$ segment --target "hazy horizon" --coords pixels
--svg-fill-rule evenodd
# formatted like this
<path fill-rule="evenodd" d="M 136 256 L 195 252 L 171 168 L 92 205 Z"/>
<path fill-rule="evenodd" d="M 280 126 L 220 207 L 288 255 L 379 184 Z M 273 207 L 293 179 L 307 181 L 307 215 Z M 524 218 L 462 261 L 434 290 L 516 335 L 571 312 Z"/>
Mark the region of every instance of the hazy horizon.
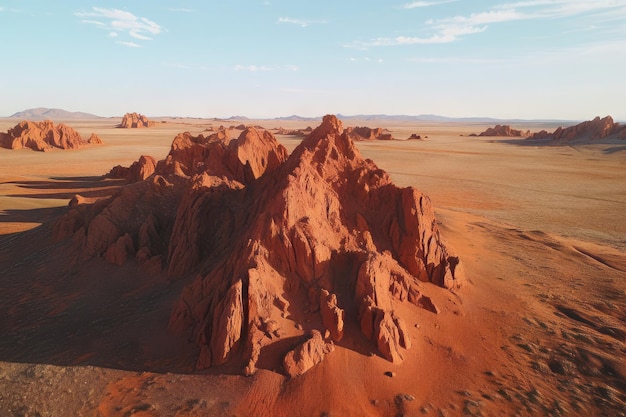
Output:
<path fill-rule="evenodd" d="M 552 119 L 540 118 L 534 119 L 512 118 L 495 118 L 488 116 L 475 116 L 453 117 L 437 114 L 387 114 L 383 113 L 375 114 L 345 114 L 338 113 L 334 115 L 341 119 L 349 119 L 370 118 L 374 120 L 396 120 L 408 122 L 465 122 L 470 123 L 526 122 L 530 123 L 537 122 L 553 122 L 576 123 L 591 120 L 597 117 L 603 118 L 607 116 L 613 117 L 614 121 L 620 123 L 626 123 L 625 121 L 615 118 L 611 115 L 597 115 L 584 119 Z M 76 120 L 88 119 L 87 115 L 99 118 L 121 118 L 128 112 L 110 116 L 103 116 L 78 110 L 70 110 L 58 108 L 35 107 L 21 110 L 10 115 L 0 115 L 0 119 L 23 118 L 30 119 L 29 113 L 35 113 L 39 115 L 34 120 L 54 119 L 63 120 L 63 116 L 57 116 L 56 112 L 72 114 L 78 114 Z M 236 114 L 225 116 L 208 115 L 204 116 L 190 116 L 175 114 L 145 114 L 150 118 L 161 119 L 159 118 L 222 120 L 262 120 L 301 119 L 305 121 L 322 120 L 327 113 L 313 116 L 304 116 L 295 114 L 287 115 L 280 115 L 255 118 L 242 114 Z M 47 113 L 52 112 L 52 116 L 40 117 L 40 113 Z"/>
<path fill-rule="evenodd" d="M 76 0 L 59 2 L 0 0 L 0 19 L 5 30 L 0 37 L 8 65 L 3 66 L 0 81 L 4 99 L 0 105 L 0 115 L 10 115 L 29 108 L 46 107 L 113 117 L 130 110 L 153 116 L 274 118 L 295 115 L 314 118 L 326 114 L 439 115 L 454 118 L 589 120 L 597 116 L 626 120 L 622 98 L 626 93 L 622 72 L 626 65 L 626 0 L 603 0 L 592 2 L 573 0 L 490 1 L 480 2 L 452 0 L 373 2 L 360 2 L 358 7 L 344 3 L 317 2 L 299 5 L 284 1 L 242 1 L 224 4 L 195 1 L 178 2 L 116 1 L 87 3 Z"/>

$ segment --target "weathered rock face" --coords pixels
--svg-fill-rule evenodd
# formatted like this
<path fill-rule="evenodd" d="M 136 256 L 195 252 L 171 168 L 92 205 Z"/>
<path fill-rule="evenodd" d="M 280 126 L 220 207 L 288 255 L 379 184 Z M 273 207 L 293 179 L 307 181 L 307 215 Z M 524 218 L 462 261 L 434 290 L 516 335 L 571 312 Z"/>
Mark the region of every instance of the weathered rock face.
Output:
<path fill-rule="evenodd" d="M 150 177 L 155 171 L 157 162 L 152 156 L 142 156 L 129 167 L 124 167 L 120 165 L 115 166 L 106 176 L 108 178 L 125 179 L 130 182 L 135 182 L 142 181 Z"/>
<path fill-rule="evenodd" d="M 116 127 L 123 128 L 146 128 L 154 126 L 156 122 L 150 120 L 144 115 L 133 112 L 134 113 L 126 113 L 123 117 L 121 123 Z"/>
<path fill-rule="evenodd" d="M 586 121 L 576 125 L 565 128 L 560 127 L 552 133 L 545 131 L 538 132 L 531 136 L 531 139 L 549 139 L 556 144 L 561 144 L 575 142 L 593 141 L 613 137 L 619 139 L 626 139 L 626 127 L 614 122 L 611 116 L 607 116 L 603 118 L 597 117 L 590 121 Z"/>
<path fill-rule="evenodd" d="M 371 160 L 363 159 L 335 116 L 326 116 L 322 124 L 308 135 L 290 156 L 270 133 L 251 128 L 232 141 L 223 132 L 207 137 L 182 134 L 175 138 L 169 156 L 158 163 L 153 176 L 125 187 L 116 195 L 93 205 L 76 205 L 54 228 L 59 237 L 72 236 L 81 248 L 82 257 L 103 256 L 116 264 L 133 257 L 158 256 L 171 279 L 192 279 L 183 290 L 171 314 L 169 328 L 192 339 L 199 347 L 198 369 L 237 361 L 245 374 L 253 374 L 258 364 L 268 360 L 264 352 L 279 349 L 274 343 L 284 335 L 297 336 L 312 330 L 310 338 L 284 354 L 283 366 L 287 375 L 298 376 L 332 351 L 332 342 L 344 339 L 347 321 L 352 321 L 389 361 L 401 361 L 412 344 L 404 321 L 395 310 L 396 303 L 409 302 L 430 311 L 437 310 L 427 295 L 428 282 L 447 288 L 457 288 L 463 280 L 459 261 L 442 242 L 429 198 L 412 188 L 399 188 Z"/>
<path fill-rule="evenodd" d="M 345 129 L 345 133 L 350 139 L 354 141 L 373 140 L 392 140 L 394 139 L 390 133 L 381 128 L 357 127 L 349 127 Z"/>
<path fill-rule="evenodd" d="M 286 374 L 291 377 L 296 377 L 303 374 L 315 365 L 322 361 L 326 355 L 334 351 L 334 347 L 333 343 L 324 341 L 319 331 L 313 330 L 308 339 L 287 354 L 284 359 L 283 366 Z"/>
<path fill-rule="evenodd" d="M 29 148 L 38 151 L 48 151 L 55 148 L 62 149 L 75 149 L 88 144 L 100 144 L 103 142 L 94 134 L 86 141 L 82 138 L 80 134 L 72 128 L 66 125 L 61 123 L 55 126 L 52 121 L 47 120 L 39 122 L 22 121 L 5 133 L 0 133 L 0 146 L 9 149 L 16 149 Z"/>
<path fill-rule="evenodd" d="M 486 129 L 485 131 L 480 133 L 478 136 L 485 137 L 527 137 L 531 136 L 530 131 L 525 131 L 517 130 L 512 128 L 508 125 L 496 125 L 495 127 Z"/>

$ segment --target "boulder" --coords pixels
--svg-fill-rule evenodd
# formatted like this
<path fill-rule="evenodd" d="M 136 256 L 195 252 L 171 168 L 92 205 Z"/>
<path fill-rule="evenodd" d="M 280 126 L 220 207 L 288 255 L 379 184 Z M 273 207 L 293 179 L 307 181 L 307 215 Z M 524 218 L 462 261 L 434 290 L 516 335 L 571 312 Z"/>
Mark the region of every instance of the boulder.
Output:
<path fill-rule="evenodd" d="M 292 350 L 288 352 L 283 361 L 283 367 L 286 374 L 292 378 L 302 375 L 311 368 L 322 361 L 326 355 L 334 351 L 334 343 L 324 341 L 320 332 L 314 329 L 307 337 L 307 339 Z"/>

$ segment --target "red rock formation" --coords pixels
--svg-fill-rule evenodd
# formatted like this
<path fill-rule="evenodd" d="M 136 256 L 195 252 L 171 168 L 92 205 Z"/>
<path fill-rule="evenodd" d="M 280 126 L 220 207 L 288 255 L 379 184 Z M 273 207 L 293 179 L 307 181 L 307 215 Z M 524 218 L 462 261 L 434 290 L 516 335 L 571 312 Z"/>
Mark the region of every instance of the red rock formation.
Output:
<path fill-rule="evenodd" d="M 86 141 L 82 138 L 80 134 L 72 128 L 66 125 L 61 123 L 55 126 L 52 121 L 47 120 L 39 122 L 22 121 L 5 133 L 0 133 L 0 146 L 9 149 L 14 149 L 29 148 L 38 151 L 48 151 L 55 148 L 64 149 L 75 149 L 88 144 L 100 144 L 103 142 L 94 134 Z"/>
<path fill-rule="evenodd" d="M 156 122 L 150 120 L 144 115 L 133 112 L 134 113 L 126 113 L 123 117 L 121 123 L 116 127 L 123 128 L 145 128 L 155 126 Z"/>
<path fill-rule="evenodd" d="M 319 331 L 313 330 L 308 339 L 287 354 L 284 359 L 283 363 L 283 367 L 287 375 L 291 377 L 296 377 L 303 374 L 315 365 L 323 360 L 326 355 L 334 351 L 334 345 L 330 342 L 325 342 L 322 337 Z"/>
<path fill-rule="evenodd" d="M 422 139 L 421 135 L 415 134 L 416 133 L 412 134 L 411 135 L 407 140 L 422 140 Z"/>
<path fill-rule="evenodd" d="M 277 135 L 304 137 L 311 133 L 313 129 L 310 127 L 303 129 L 289 130 L 281 127 L 274 130 Z"/>
<path fill-rule="evenodd" d="M 324 327 L 329 331 L 332 339 L 338 342 L 343 338 L 344 330 L 344 321 L 345 315 L 344 310 L 338 307 L 337 295 L 329 293 L 325 288 L 320 291 L 320 310 Z"/>
<path fill-rule="evenodd" d="M 289 155 L 270 133 L 251 128 L 232 141 L 225 136 L 195 137 L 187 133 L 176 136 L 167 159 L 159 162 L 155 172 L 149 179 L 125 186 L 117 195 L 92 205 L 76 205 L 54 228 L 59 237 L 73 235 L 84 257 L 101 256 L 119 264 L 124 255 L 144 259 L 146 253 L 164 262 L 171 279 L 193 279 L 187 283 L 171 313 L 169 328 L 187 336 L 199 346 L 198 369 L 239 360 L 244 373 L 253 374 L 266 349 L 287 332 L 302 334 L 304 323 L 313 323 L 313 336 L 284 356 L 284 370 L 291 376 L 299 375 L 331 351 L 332 344 L 322 341 L 322 333 L 337 341 L 342 340 L 346 320 L 359 323 L 362 331 L 388 360 L 400 362 L 412 344 L 405 325 L 394 306 L 406 301 L 431 311 L 436 308 L 424 293 L 429 290 L 424 281 L 448 288 L 459 287 L 462 277 L 459 260 L 443 245 L 429 198 L 412 188 L 399 188 L 372 161 L 363 158 L 335 116 L 329 116 Z M 292 317 L 302 318 L 302 323 L 294 323 Z"/>
<path fill-rule="evenodd" d="M 611 116 L 607 116 L 603 118 L 597 117 L 590 121 L 586 121 L 576 125 L 565 128 L 560 127 L 552 133 L 549 133 L 544 130 L 531 136 L 531 139 L 549 139 L 556 144 L 562 144 L 576 142 L 594 141 L 609 138 L 623 139 L 626 138 L 626 127 L 614 122 Z"/>
<path fill-rule="evenodd" d="M 125 179 L 131 182 L 135 182 L 142 181 L 150 177 L 155 172 L 157 161 L 151 156 L 142 156 L 129 167 L 125 167 L 118 165 L 112 168 L 106 176 L 107 178 Z"/>
<path fill-rule="evenodd" d="M 349 127 L 345 129 L 346 134 L 350 139 L 354 141 L 373 140 L 394 140 L 391 134 L 384 129 L 380 128 L 358 127 Z"/>
<path fill-rule="evenodd" d="M 101 139 L 94 133 L 93 132 L 87 141 L 88 144 L 101 144 L 103 143 Z"/>
<path fill-rule="evenodd" d="M 524 131 L 513 129 L 508 125 L 496 125 L 495 127 L 486 129 L 485 131 L 480 133 L 478 136 L 485 137 L 485 136 L 490 137 L 494 136 L 501 137 L 530 137 L 530 131 Z M 472 136 L 477 136 L 475 135 L 469 135 Z"/>

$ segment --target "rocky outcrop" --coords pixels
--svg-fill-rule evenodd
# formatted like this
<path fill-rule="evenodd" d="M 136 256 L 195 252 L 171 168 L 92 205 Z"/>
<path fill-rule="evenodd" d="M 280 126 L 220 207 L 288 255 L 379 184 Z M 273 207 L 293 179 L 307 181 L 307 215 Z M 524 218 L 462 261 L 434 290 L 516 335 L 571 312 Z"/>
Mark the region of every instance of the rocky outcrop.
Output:
<path fill-rule="evenodd" d="M 150 177 L 155 171 L 157 162 L 152 156 L 141 156 L 140 158 L 128 167 L 124 167 L 120 165 L 114 166 L 106 176 L 107 178 L 124 179 L 130 182 L 135 182 L 142 181 Z"/>
<path fill-rule="evenodd" d="M 564 128 L 562 127 L 557 128 L 554 132 L 550 133 L 544 130 L 531 136 L 531 139 L 542 140 L 549 140 L 554 144 L 580 143 L 589 141 L 593 142 L 598 140 L 610 138 L 619 139 L 626 139 L 626 126 L 614 122 L 612 116 L 607 116 L 603 118 L 597 117 L 590 121 L 586 121 L 576 125 Z"/>
<path fill-rule="evenodd" d="M 101 139 L 94 133 L 92 133 L 88 139 L 87 142 L 89 144 L 101 144 L 103 143 Z"/>
<path fill-rule="evenodd" d="M 357 127 L 349 127 L 345 129 L 345 133 L 350 139 L 354 141 L 377 140 L 394 140 L 393 136 L 385 129 L 381 128 Z"/>
<path fill-rule="evenodd" d="M 56 125 L 50 120 L 40 122 L 22 121 L 5 133 L 0 132 L 0 147 L 11 149 L 16 149 L 29 148 L 38 151 L 48 151 L 54 149 L 76 149 L 82 146 L 90 144 L 100 144 L 103 142 L 93 133 L 86 142 L 77 131 L 70 127 L 61 123 Z"/>
<path fill-rule="evenodd" d="M 319 331 L 313 330 L 306 340 L 288 353 L 285 357 L 283 363 L 283 367 L 287 375 L 291 377 L 296 377 L 303 374 L 315 365 L 321 362 L 326 355 L 334 351 L 334 347 L 333 343 L 324 341 Z"/>
<path fill-rule="evenodd" d="M 411 347 L 411 336 L 396 307 L 404 301 L 423 308 L 424 315 L 437 309 L 427 295 L 431 284 L 455 290 L 463 280 L 461 265 L 441 239 L 429 198 L 413 188 L 398 188 L 372 160 L 364 159 L 335 116 L 327 116 L 289 156 L 271 133 L 249 127 L 235 140 L 222 131 L 208 137 L 186 133 L 176 136 L 169 154 L 147 179 L 124 186 L 118 194 L 94 204 L 77 204 L 54 227 L 58 238 L 71 236 L 80 249 L 82 260 L 98 255 L 114 263 L 127 262 L 134 256 L 138 263 L 162 265 L 171 280 L 185 280 L 185 286 L 171 313 L 169 328 L 196 343 L 200 352 L 196 365 L 198 369 L 236 362 L 247 375 L 254 373 L 259 363 L 269 366 L 264 351 L 283 352 L 283 368 L 290 377 L 300 375 L 332 351 L 332 344 L 345 338 L 346 322 L 353 322 L 387 360 L 400 362 Z M 306 340 L 291 349 L 279 341 L 283 336 L 302 337 L 310 332 Z"/>
<path fill-rule="evenodd" d="M 332 339 L 337 342 L 343 338 L 344 330 L 344 321 L 345 315 L 344 310 L 338 307 L 338 301 L 336 295 L 331 293 L 325 289 L 321 289 L 320 294 L 320 311 L 322 318 L 322 322 L 324 326 L 329 332 Z"/>
<path fill-rule="evenodd" d="M 275 130 L 275 134 L 279 135 L 292 136 L 300 137 L 304 137 L 311 133 L 313 129 L 310 127 L 308 127 L 304 129 L 300 129 L 290 130 L 280 127 L 276 129 Z"/>
<path fill-rule="evenodd" d="M 422 140 L 422 136 L 414 133 L 415 134 L 411 134 L 411 136 L 406 140 Z"/>
<path fill-rule="evenodd" d="M 121 123 L 116 127 L 121 128 L 146 128 L 154 126 L 156 122 L 150 120 L 144 115 L 133 112 L 134 113 L 126 113 L 123 117 Z"/>
<path fill-rule="evenodd" d="M 512 128 L 508 125 L 499 125 L 499 124 L 492 128 L 488 128 L 477 136 L 483 137 L 528 137 L 531 135 L 530 131 L 526 131 L 518 130 Z M 473 134 L 469 136 L 475 136 L 477 135 Z"/>

